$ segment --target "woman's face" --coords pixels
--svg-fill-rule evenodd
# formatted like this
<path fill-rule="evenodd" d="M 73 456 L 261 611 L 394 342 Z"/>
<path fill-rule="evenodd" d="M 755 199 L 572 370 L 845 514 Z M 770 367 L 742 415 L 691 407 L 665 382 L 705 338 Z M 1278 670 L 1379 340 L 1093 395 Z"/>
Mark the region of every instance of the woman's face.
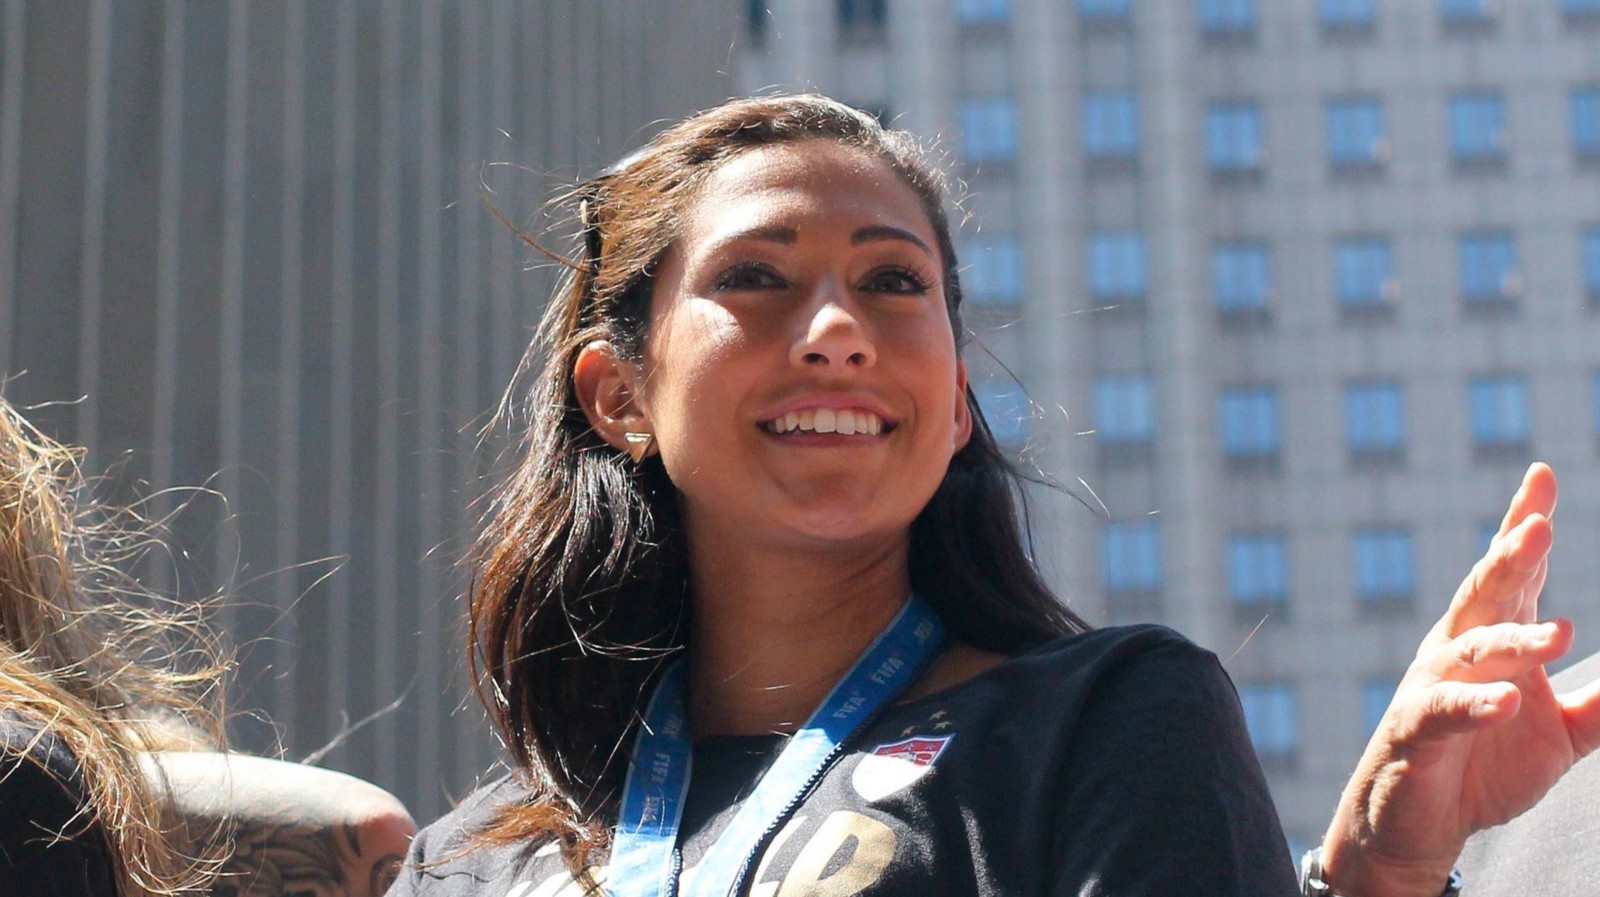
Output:
<path fill-rule="evenodd" d="M 860 151 L 823 139 L 751 150 L 720 166 L 686 212 L 680 235 L 658 270 L 652 302 L 652 321 L 636 393 L 685 508 L 691 534 L 715 533 L 805 546 L 875 537 L 903 538 L 970 434 L 963 365 L 956 356 L 936 236 L 917 195 L 885 165 Z"/>

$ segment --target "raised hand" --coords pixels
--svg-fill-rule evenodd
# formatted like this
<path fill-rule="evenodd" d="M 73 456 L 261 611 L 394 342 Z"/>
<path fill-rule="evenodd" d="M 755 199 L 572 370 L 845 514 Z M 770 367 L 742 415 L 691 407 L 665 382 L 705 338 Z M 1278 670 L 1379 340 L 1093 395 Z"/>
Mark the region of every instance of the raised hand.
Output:
<path fill-rule="evenodd" d="M 1335 892 L 1353 897 L 1437 897 L 1468 835 L 1507 821 L 1531 807 L 1577 761 L 1600 745 L 1600 684 L 1562 697 L 1553 692 L 1543 666 L 1565 654 L 1572 642 L 1572 626 L 1566 619 L 1538 622 L 1538 598 L 1546 577 L 1557 491 L 1554 473 L 1544 463 L 1531 466 L 1485 556 L 1474 566 L 1445 613 L 1426 636 L 1347 786 L 1324 841 L 1323 877 Z"/>

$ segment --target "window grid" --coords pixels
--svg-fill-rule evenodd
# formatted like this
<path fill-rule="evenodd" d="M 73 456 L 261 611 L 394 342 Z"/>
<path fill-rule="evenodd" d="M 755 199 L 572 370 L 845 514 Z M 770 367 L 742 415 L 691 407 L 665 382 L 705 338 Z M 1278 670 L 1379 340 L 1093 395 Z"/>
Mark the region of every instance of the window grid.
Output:
<path fill-rule="evenodd" d="M 1206 111 L 1205 131 L 1207 161 L 1212 173 L 1220 175 L 1239 175 L 1259 172 L 1263 162 L 1263 138 L 1260 108 L 1257 103 L 1246 101 L 1225 101 L 1210 103 Z"/>
<path fill-rule="evenodd" d="M 1163 580 L 1159 527 L 1150 521 L 1108 522 L 1103 533 L 1103 583 L 1107 592 L 1114 594 L 1159 591 Z"/>
<path fill-rule="evenodd" d="M 1600 304 L 1600 227 L 1593 227 L 1585 230 L 1581 237 L 1581 247 L 1584 289 L 1591 302 Z"/>
<path fill-rule="evenodd" d="M 1403 398 L 1401 385 L 1393 381 L 1367 381 L 1348 384 L 1345 388 L 1345 411 L 1347 447 L 1352 454 L 1362 456 L 1395 454 L 1403 450 L 1405 438 Z"/>
<path fill-rule="evenodd" d="M 1347 308 L 1367 308 L 1383 306 L 1392 301 L 1397 294 L 1397 282 L 1394 275 L 1392 250 L 1388 239 L 1380 237 L 1353 237 L 1340 239 L 1335 246 L 1336 285 L 1340 304 Z"/>
<path fill-rule="evenodd" d="M 1018 132 L 1015 106 L 1011 99 L 1004 97 L 991 97 L 965 100 L 960 109 L 963 155 L 968 162 L 1011 161 L 1016 158 L 1018 150 Z"/>
<path fill-rule="evenodd" d="M 976 304 L 1005 304 L 1021 301 L 1023 294 L 1024 269 L 1022 248 L 1017 237 L 1007 235 L 969 241 L 962 246 L 959 256 L 965 263 L 960 273 L 963 296 Z"/>
<path fill-rule="evenodd" d="M 1149 377 L 1140 375 L 1105 375 L 1096 380 L 1094 397 L 1096 438 L 1103 444 L 1119 446 L 1149 444 L 1155 437 L 1155 413 L 1152 384 Z"/>
<path fill-rule="evenodd" d="M 1458 237 L 1458 276 L 1462 298 L 1470 304 L 1482 305 L 1504 302 L 1515 298 L 1522 291 L 1514 238 L 1509 231 L 1465 233 Z"/>
<path fill-rule="evenodd" d="M 955 0 L 955 11 L 958 22 L 967 25 L 989 25 L 1004 24 L 1010 19 L 1010 0 Z"/>
<path fill-rule="evenodd" d="M 1371 28 L 1375 22 L 1375 9 L 1374 0 L 1318 0 L 1317 6 L 1320 23 L 1323 28 L 1329 30 L 1357 30 Z"/>
<path fill-rule="evenodd" d="M 1506 150 L 1505 116 L 1503 99 L 1498 93 L 1475 91 L 1453 94 L 1449 102 L 1449 118 L 1451 143 L 1455 159 L 1462 163 L 1494 162 L 1503 160 Z"/>
<path fill-rule="evenodd" d="M 1507 449 L 1521 450 L 1527 446 L 1530 436 L 1530 414 L 1527 379 L 1521 374 L 1500 374 L 1475 377 L 1469 383 L 1470 416 L 1473 440 L 1480 452 Z"/>
<path fill-rule="evenodd" d="M 1381 105 L 1377 99 L 1369 97 L 1348 97 L 1328 101 L 1326 108 L 1327 145 L 1330 164 L 1337 169 L 1366 168 L 1379 166 L 1386 162 L 1389 154 L 1389 145 L 1385 131 Z"/>
<path fill-rule="evenodd" d="M 1492 0 L 1439 0 L 1438 9 L 1441 20 L 1448 24 L 1483 24 L 1493 20 L 1497 4 Z"/>
<path fill-rule="evenodd" d="M 1256 460 L 1276 458 L 1281 446 L 1278 399 L 1276 388 L 1269 385 L 1227 387 L 1223 392 L 1220 404 L 1223 446 L 1225 454 L 1232 460 Z"/>
<path fill-rule="evenodd" d="M 1265 310 L 1271 290 L 1270 253 L 1265 243 L 1254 240 L 1240 240 L 1217 244 L 1212 251 L 1212 283 L 1214 300 L 1219 311 L 1226 314 L 1233 314 Z"/>
<path fill-rule="evenodd" d="M 1354 545 L 1357 593 L 1364 605 L 1409 601 L 1415 593 L 1416 583 L 1414 550 L 1410 531 L 1404 527 L 1385 526 L 1364 528 L 1356 533 Z"/>
<path fill-rule="evenodd" d="M 1248 731 L 1259 759 L 1266 765 L 1279 765 L 1293 762 L 1298 746 L 1298 699 L 1294 686 L 1287 683 L 1247 683 L 1240 685 L 1238 692 Z"/>
<path fill-rule="evenodd" d="M 1600 157 L 1600 87 L 1588 86 L 1573 89 L 1570 101 L 1572 137 L 1574 152 L 1582 157 L 1591 158 Z"/>
<path fill-rule="evenodd" d="M 1101 232 L 1090 235 L 1089 258 L 1090 290 L 1095 299 L 1105 301 L 1143 300 L 1148 284 L 1147 256 L 1143 235 L 1137 232 Z"/>
<path fill-rule="evenodd" d="M 1596 439 L 1600 442 L 1600 369 L 1592 374 L 1592 395 L 1591 399 L 1592 427 Z"/>
<path fill-rule="evenodd" d="M 1082 111 L 1082 136 L 1085 155 L 1092 160 L 1128 159 L 1138 156 L 1140 141 L 1140 127 L 1137 100 L 1132 92 L 1116 91 L 1112 92 L 1091 92 L 1084 97 Z"/>
<path fill-rule="evenodd" d="M 1288 553 L 1285 539 L 1280 533 L 1237 533 L 1230 538 L 1228 549 L 1228 562 L 1230 593 L 1236 606 L 1247 612 L 1259 611 L 1264 607 L 1281 605 L 1286 603 L 1289 587 Z"/>
<path fill-rule="evenodd" d="M 1209 38 L 1231 38 L 1250 35 L 1255 27 L 1255 0 L 1198 0 L 1199 21 L 1202 33 Z"/>
<path fill-rule="evenodd" d="M 1026 442 L 1030 432 L 1030 424 L 1033 417 L 1033 408 L 1026 394 L 1019 385 L 1012 383 L 999 384 L 980 384 L 974 388 L 974 394 L 990 431 L 1001 445 L 1018 446 Z"/>

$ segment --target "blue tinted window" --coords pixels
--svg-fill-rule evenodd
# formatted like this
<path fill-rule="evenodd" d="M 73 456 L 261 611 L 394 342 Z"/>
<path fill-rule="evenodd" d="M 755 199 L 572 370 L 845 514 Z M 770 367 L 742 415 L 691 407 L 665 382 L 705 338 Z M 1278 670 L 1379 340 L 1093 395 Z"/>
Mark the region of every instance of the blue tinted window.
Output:
<path fill-rule="evenodd" d="M 851 28 L 883 28 L 887 21 L 887 0 L 836 0 L 836 9 L 837 21 L 843 26 Z"/>
<path fill-rule="evenodd" d="M 966 241 L 959 250 L 959 257 L 964 264 L 960 272 L 960 281 L 964 297 L 976 303 L 1004 303 L 1020 301 L 1023 294 L 1023 262 L 1020 242 L 1013 236 L 996 236 Z"/>
<path fill-rule="evenodd" d="M 1600 296 L 1600 228 L 1592 228 L 1585 231 L 1581 238 L 1581 249 L 1583 260 L 1583 280 L 1587 293 L 1592 296 Z"/>
<path fill-rule="evenodd" d="M 984 417 L 997 441 L 1004 445 L 1018 445 L 1026 441 L 1033 412 L 1032 406 L 1023 390 L 1015 384 L 981 384 L 974 387 L 974 393 Z"/>
<path fill-rule="evenodd" d="M 1480 447 L 1517 446 L 1527 443 L 1530 433 L 1530 410 L 1526 378 L 1519 374 L 1473 377 L 1469 385 L 1470 418 L 1474 442 Z"/>
<path fill-rule="evenodd" d="M 1148 285 L 1147 260 L 1143 235 L 1136 232 L 1103 232 L 1090 235 L 1089 256 L 1090 290 L 1096 299 L 1123 299 L 1144 297 Z"/>
<path fill-rule="evenodd" d="M 963 101 L 960 111 L 963 154 L 967 160 L 975 162 L 1014 159 L 1017 154 L 1017 122 L 1014 104 L 1009 98 L 996 97 Z"/>
<path fill-rule="evenodd" d="M 1600 15 L 1600 0 L 1560 0 L 1562 10 L 1564 14 L 1584 16 L 1591 15 Z"/>
<path fill-rule="evenodd" d="M 1279 415 L 1277 393 L 1272 386 L 1229 387 L 1223 391 L 1221 401 L 1221 420 L 1224 451 L 1231 456 L 1250 456 L 1275 455 L 1280 449 Z"/>
<path fill-rule="evenodd" d="M 1388 707 L 1399 684 L 1399 679 L 1392 677 L 1368 678 L 1362 683 L 1363 720 L 1364 732 L 1369 737 L 1376 729 Z"/>
<path fill-rule="evenodd" d="M 1477 549 L 1480 556 L 1486 555 L 1492 546 L 1492 541 L 1498 533 L 1500 523 L 1497 519 L 1480 522 L 1477 531 Z"/>
<path fill-rule="evenodd" d="M 1212 170 L 1220 172 L 1250 171 L 1258 168 L 1262 165 L 1263 145 L 1261 114 L 1258 104 L 1249 102 L 1223 102 L 1209 104 L 1206 114 L 1206 148 L 1208 164 Z"/>
<path fill-rule="evenodd" d="M 1233 535 L 1228 545 L 1228 561 L 1230 593 L 1237 604 L 1251 605 L 1281 604 L 1287 597 L 1289 586 L 1288 556 L 1285 539 L 1277 534 L 1250 533 Z"/>
<path fill-rule="evenodd" d="M 1293 756 L 1298 746 L 1298 717 L 1297 696 L 1293 686 L 1284 683 L 1252 684 L 1240 684 L 1238 692 L 1248 731 L 1257 754 L 1263 758 L 1284 758 Z"/>
<path fill-rule="evenodd" d="M 998 23 L 1006 21 L 1010 14 L 1010 0 L 955 0 L 955 10 L 959 21 L 968 24 Z"/>
<path fill-rule="evenodd" d="M 1091 158 L 1111 158 L 1137 155 L 1140 141 L 1139 113 L 1135 95 L 1128 92 L 1094 92 L 1085 95 L 1082 108 L 1082 134 L 1085 154 Z"/>
<path fill-rule="evenodd" d="M 1086 18 L 1103 19 L 1120 19 L 1130 17 L 1132 10 L 1132 0 L 1078 0 L 1078 8 L 1080 15 Z"/>
<path fill-rule="evenodd" d="M 1336 166 L 1362 165 L 1381 162 L 1386 152 L 1385 134 L 1381 106 L 1376 99 L 1363 97 L 1332 100 L 1326 106 L 1326 122 L 1329 160 Z"/>
<path fill-rule="evenodd" d="M 1101 442 L 1111 444 L 1137 444 L 1148 443 L 1154 438 L 1155 414 L 1151 382 L 1147 376 L 1103 376 L 1096 381 L 1094 400 L 1094 423 L 1096 435 Z"/>
<path fill-rule="evenodd" d="M 1255 27 L 1255 7 L 1254 0 L 1198 0 L 1198 9 L 1200 25 L 1203 32 L 1210 35 L 1249 32 Z"/>
<path fill-rule="evenodd" d="M 1369 27 L 1375 20 L 1374 0 L 1318 0 L 1317 8 L 1321 24 L 1325 27 L 1334 28 Z"/>
<path fill-rule="evenodd" d="M 1398 450 L 1403 446 L 1405 435 L 1402 393 L 1400 385 L 1389 380 L 1349 384 L 1345 390 L 1345 408 L 1347 443 L 1352 452 L 1373 452 Z"/>
<path fill-rule="evenodd" d="M 1340 302 L 1346 305 L 1374 305 L 1388 301 L 1394 290 L 1392 253 L 1388 239 L 1372 237 L 1340 239 L 1335 247 L 1336 282 Z"/>
<path fill-rule="evenodd" d="M 1466 161 L 1496 158 L 1504 154 L 1506 146 L 1505 121 L 1503 100 L 1498 94 L 1478 92 L 1454 94 L 1449 101 L 1449 118 L 1452 149 L 1458 159 Z"/>
<path fill-rule="evenodd" d="M 1442 19 L 1448 22 L 1472 22 L 1486 20 L 1491 16 L 1491 0 L 1439 0 L 1439 13 Z"/>
<path fill-rule="evenodd" d="M 1358 596 L 1364 600 L 1379 600 L 1408 598 L 1415 592 L 1415 564 L 1411 533 L 1406 529 L 1397 527 L 1364 528 L 1356 533 L 1355 549 L 1356 582 Z"/>
<path fill-rule="evenodd" d="M 1576 152 L 1586 155 L 1600 154 L 1600 88 L 1592 87 L 1573 89 L 1570 102 L 1571 110 L 1571 122 L 1573 145 Z"/>
<path fill-rule="evenodd" d="M 1113 593 L 1158 590 L 1163 583 L 1159 529 L 1154 522 L 1144 521 L 1107 523 L 1103 536 L 1103 577 L 1106 590 Z"/>
<path fill-rule="evenodd" d="M 1597 371 L 1592 378 L 1592 399 L 1591 399 L 1593 418 L 1593 427 L 1596 437 L 1600 439 L 1600 371 Z"/>
<path fill-rule="evenodd" d="M 1470 301 L 1492 301 L 1515 295 L 1519 292 L 1516 251 L 1512 234 L 1505 232 L 1463 234 L 1458 240 L 1459 281 L 1463 297 Z"/>
<path fill-rule="evenodd" d="M 1264 308 L 1271 290 L 1271 279 L 1269 253 L 1266 244 L 1256 241 L 1237 241 L 1218 244 L 1212 251 L 1212 280 L 1214 299 L 1220 311 L 1233 311 Z"/>

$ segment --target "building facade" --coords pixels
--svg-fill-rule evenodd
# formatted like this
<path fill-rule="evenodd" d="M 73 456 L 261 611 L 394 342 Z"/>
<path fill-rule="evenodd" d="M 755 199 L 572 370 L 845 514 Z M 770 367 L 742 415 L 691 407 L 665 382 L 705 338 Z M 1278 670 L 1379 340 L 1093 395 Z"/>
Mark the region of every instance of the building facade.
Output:
<path fill-rule="evenodd" d="M 539 207 L 562 184 L 599 169 L 667 122 L 724 98 L 733 88 L 726 57 L 740 20 L 732 0 L 676 4 L 669 13 L 621 0 L 439 2 L 123 3 L 0 2 L 0 389 L 57 439 L 89 446 L 86 471 L 108 470 L 106 493 L 168 523 L 172 554 L 149 557 L 144 574 L 153 587 L 197 598 L 220 591 L 228 600 L 218 615 L 240 649 L 234 737 L 245 748 L 310 756 L 393 789 L 422 820 L 436 815 L 489 767 L 493 743 L 465 676 L 459 568 L 504 433 L 479 439 L 522 354 L 555 272 L 487 211 L 485 201 L 537 232 Z"/>
<path fill-rule="evenodd" d="M 1600 340 L 1600 2 L 1578 0 L 769 0 L 747 4 L 741 88 L 818 89 L 938 141 L 963 184 L 961 250 L 977 387 L 998 433 L 1064 486 L 1032 493 L 1037 558 L 1072 604 L 1094 622 L 1164 621 L 1219 653 L 1233 676 L 1293 844 L 1316 843 L 1352 766 L 1419 640 L 1486 545 L 1529 460 L 1551 461 L 1564 491 L 1544 611 L 1576 620 L 1580 655 L 1600 643 Z"/>

